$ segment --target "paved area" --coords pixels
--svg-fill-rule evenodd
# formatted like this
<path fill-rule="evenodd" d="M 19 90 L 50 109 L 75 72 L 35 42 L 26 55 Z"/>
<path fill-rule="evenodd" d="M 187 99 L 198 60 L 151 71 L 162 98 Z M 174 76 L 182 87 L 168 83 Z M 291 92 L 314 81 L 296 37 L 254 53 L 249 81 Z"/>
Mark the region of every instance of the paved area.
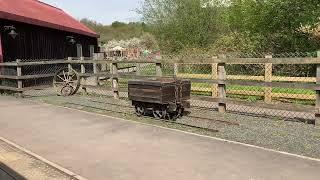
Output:
<path fill-rule="evenodd" d="M 0 140 L 0 180 L 77 180 L 73 177 L 68 175 L 46 163 L 30 155 L 14 146 L 4 141 Z"/>
<path fill-rule="evenodd" d="M 320 179 L 320 162 L 296 157 L 236 144 L 224 142 L 213 139 L 135 123 L 81 112 L 7 97 L 0 97 L 0 135 L 38 154 L 43 157 L 68 169 L 86 178 L 94 180 L 117 179 L 161 180 L 166 179 L 200 180 L 205 179 L 245 179 L 252 180 L 287 179 L 292 180 L 297 179 Z"/>

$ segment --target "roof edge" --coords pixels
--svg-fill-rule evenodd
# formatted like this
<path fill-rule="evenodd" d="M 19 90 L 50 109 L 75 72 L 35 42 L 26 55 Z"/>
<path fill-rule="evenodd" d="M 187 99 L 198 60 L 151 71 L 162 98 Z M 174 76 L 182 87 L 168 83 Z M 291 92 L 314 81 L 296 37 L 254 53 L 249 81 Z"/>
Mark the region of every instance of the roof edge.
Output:
<path fill-rule="evenodd" d="M 47 22 L 36 19 L 26 17 L 10 13 L 6 12 L 0 11 L 0 18 L 8 20 L 10 20 L 25 23 L 29 24 L 34 25 L 51 28 L 54 29 L 64 31 L 75 33 L 92 37 L 97 38 L 101 37 L 100 36 L 100 35 L 96 33 L 92 33 L 84 31 L 77 29 L 71 28 L 66 26 L 62 26 L 57 24 Z M 79 23 L 81 23 L 80 21 Z"/>

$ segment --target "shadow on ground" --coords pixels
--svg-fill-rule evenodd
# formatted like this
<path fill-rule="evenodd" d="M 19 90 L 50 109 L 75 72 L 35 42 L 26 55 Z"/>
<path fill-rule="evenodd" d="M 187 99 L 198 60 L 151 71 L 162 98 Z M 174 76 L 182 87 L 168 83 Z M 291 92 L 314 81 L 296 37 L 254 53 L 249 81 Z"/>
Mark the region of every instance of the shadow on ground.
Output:
<path fill-rule="evenodd" d="M 0 163 L 0 180 L 26 180 L 28 179 L 24 177 L 20 174 L 11 168 L 9 167 L 5 164 L 1 162 Z"/>

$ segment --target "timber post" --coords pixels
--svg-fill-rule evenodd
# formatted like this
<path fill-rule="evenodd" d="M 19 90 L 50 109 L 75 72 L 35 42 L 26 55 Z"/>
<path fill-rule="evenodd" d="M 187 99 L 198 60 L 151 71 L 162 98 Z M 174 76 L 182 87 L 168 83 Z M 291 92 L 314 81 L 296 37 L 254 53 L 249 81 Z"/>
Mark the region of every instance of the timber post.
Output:
<path fill-rule="evenodd" d="M 98 71 L 98 65 L 95 61 L 93 64 L 93 72 L 94 76 L 93 81 L 93 85 L 96 86 L 98 85 L 98 75 L 97 77 Z M 94 53 L 93 58 L 94 61 L 98 60 L 98 54 Z"/>
<path fill-rule="evenodd" d="M 315 126 L 320 127 L 320 88 L 318 87 L 316 91 L 316 109 L 317 111 L 315 115 Z M 317 64 L 316 77 L 316 84 L 319 85 L 320 85 L 320 64 Z M 317 58 L 320 58 L 320 51 L 317 51 Z"/>
<path fill-rule="evenodd" d="M 158 77 L 162 77 L 163 73 L 162 75 L 162 63 L 161 62 L 157 62 L 156 65 L 156 76 Z"/>
<path fill-rule="evenodd" d="M 107 70 L 107 63 L 103 61 L 105 61 L 104 54 L 105 53 L 97 53 L 97 57 L 98 55 L 97 60 L 102 61 L 101 66 L 100 72 L 101 71 L 102 72 L 106 72 Z"/>
<path fill-rule="evenodd" d="M 86 78 L 84 76 L 85 72 L 86 74 L 85 64 L 83 63 L 82 62 L 80 66 L 81 68 L 81 73 L 80 84 L 82 85 L 86 85 Z M 82 87 L 82 90 L 85 92 L 83 93 L 87 93 L 86 88 L 84 87 Z M 85 60 L 84 57 L 80 57 L 80 61 L 84 61 Z"/>
<path fill-rule="evenodd" d="M 213 80 L 217 80 L 218 78 L 218 63 L 213 63 L 211 64 L 212 72 L 212 78 Z M 212 87 L 212 96 L 213 98 L 217 98 L 218 96 L 218 86 L 217 84 L 213 84 Z M 214 57 L 213 58 L 213 59 L 217 59 L 218 57 L 216 56 Z"/>
<path fill-rule="evenodd" d="M 23 80 L 19 79 L 17 82 L 17 88 L 19 89 L 18 96 L 19 97 L 23 97 L 23 92 L 19 90 L 22 90 L 23 86 Z M 17 72 L 17 76 L 20 77 L 22 76 L 22 67 L 18 64 L 22 61 L 19 59 L 16 60 L 17 66 L 17 70 L 16 68 Z"/>
<path fill-rule="evenodd" d="M 264 78 L 266 83 L 271 83 L 272 81 L 273 65 L 272 63 L 266 63 L 265 66 L 265 74 Z M 270 103 L 268 104 L 272 103 L 272 87 L 265 87 L 264 90 L 264 99 L 265 103 Z M 265 56 L 265 58 L 269 59 L 273 58 L 272 55 L 269 55 Z"/>
<path fill-rule="evenodd" d="M 141 64 L 140 63 L 136 63 L 136 75 L 139 76 L 141 75 Z"/>
<path fill-rule="evenodd" d="M 116 63 L 111 63 L 110 71 L 111 71 L 112 76 L 111 80 L 112 78 L 112 85 L 113 95 L 115 99 L 119 99 L 119 87 L 118 72 L 118 64 Z"/>
<path fill-rule="evenodd" d="M 81 63 L 81 74 L 85 74 L 86 73 L 85 64 Z M 84 61 L 85 60 L 83 56 L 82 58 L 81 56 L 80 61 Z"/>
<path fill-rule="evenodd" d="M 179 71 L 179 67 L 178 63 L 174 63 L 174 68 L 173 66 L 174 70 L 174 78 L 177 78 L 178 76 Z"/>
<path fill-rule="evenodd" d="M 221 81 L 218 85 L 218 96 L 219 100 L 218 107 L 218 111 L 221 113 L 225 113 L 226 111 L 226 105 L 225 101 L 226 97 L 226 84 L 225 86 L 226 76 L 225 63 L 218 63 L 217 68 L 218 76 L 218 80 Z M 222 55 L 221 58 L 226 58 L 226 55 Z"/>
<path fill-rule="evenodd" d="M 71 63 L 68 63 L 68 68 L 69 70 L 73 68 L 72 67 Z M 68 61 L 72 61 L 74 59 L 72 57 L 68 57 L 67 59 Z"/>

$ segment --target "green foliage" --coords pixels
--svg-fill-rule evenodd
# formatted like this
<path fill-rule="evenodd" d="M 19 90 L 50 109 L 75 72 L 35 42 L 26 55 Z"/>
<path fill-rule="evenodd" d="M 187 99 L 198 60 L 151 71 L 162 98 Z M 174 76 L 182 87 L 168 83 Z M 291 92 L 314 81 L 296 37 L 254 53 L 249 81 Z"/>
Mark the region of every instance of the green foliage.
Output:
<path fill-rule="evenodd" d="M 145 0 L 142 6 L 138 11 L 143 17 L 143 21 L 147 23 L 150 27 L 151 31 L 156 37 L 162 50 L 171 53 L 175 53 L 180 52 L 185 49 L 202 49 L 213 53 L 220 52 L 241 52 L 256 51 L 268 53 L 297 52 L 295 51 L 314 51 L 320 49 L 320 42 L 313 37 L 313 35 L 304 29 L 312 29 L 319 23 L 320 11 L 320 5 L 319 0 Z"/>
<path fill-rule="evenodd" d="M 114 22 L 110 25 L 104 25 L 88 19 L 82 19 L 81 22 L 86 25 L 93 30 L 100 34 L 100 42 L 106 43 L 111 40 L 125 40 L 144 35 L 144 33 L 148 31 L 148 29 L 145 23 L 137 22 L 124 23 L 120 22 Z"/>
<path fill-rule="evenodd" d="M 112 47 L 119 45 L 123 47 L 137 47 L 137 46 L 149 49 L 155 50 L 159 48 L 158 43 L 154 36 L 149 32 L 148 28 L 145 23 L 141 22 L 135 22 L 125 23 L 116 21 L 109 25 L 103 25 L 94 21 L 86 19 L 82 19 L 81 22 L 98 33 L 100 34 L 100 41 L 104 44 L 117 44 Z"/>
<path fill-rule="evenodd" d="M 259 37 L 261 44 L 256 46 L 256 49 L 260 51 L 278 53 L 283 52 L 310 51 L 317 50 L 320 46 L 319 42 L 311 39 L 311 35 L 300 31 L 304 27 L 314 27 L 319 22 L 320 12 L 319 10 L 320 4 L 318 0 L 262 0 L 258 1 L 254 0 L 232 0 L 226 12 L 227 19 L 227 23 L 230 27 L 229 31 L 244 34 L 248 34 L 252 37 Z"/>
<path fill-rule="evenodd" d="M 140 37 L 141 41 L 140 43 L 142 47 L 147 48 L 145 49 L 155 50 L 159 48 L 158 46 L 158 42 L 157 41 L 153 35 L 149 33 L 145 33 Z"/>
<path fill-rule="evenodd" d="M 139 12 L 142 14 L 146 23 L 151 26 L 152 32 L 156 35 L 162 50 L 170 52 L 176 52 L 189 47 L 193 47 L 204 48 L 209 46 L 217 36 L 217 34 L 212 32 L 218 32 L 218 20 L 219 12 L 217 8 L 210 7 L 204 8 L 200 0 L 145 0 L 142 8 Z"/>

